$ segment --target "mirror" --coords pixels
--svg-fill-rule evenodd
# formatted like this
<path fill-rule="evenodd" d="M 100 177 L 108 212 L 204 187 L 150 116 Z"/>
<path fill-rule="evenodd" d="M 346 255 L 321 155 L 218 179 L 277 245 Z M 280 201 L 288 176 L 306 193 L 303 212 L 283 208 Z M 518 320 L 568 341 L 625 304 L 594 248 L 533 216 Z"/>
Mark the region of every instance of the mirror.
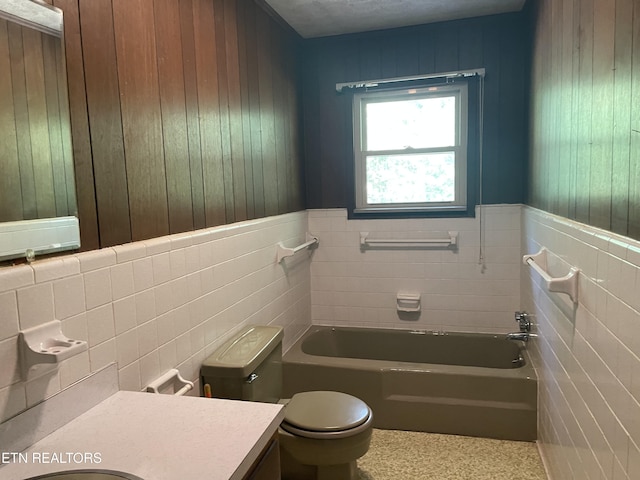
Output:
<path fill-rule="evenodd" d="M 0 0 L 0 260 L 27 256 L 27 250 L 30 254 L 49 252 L 79 247 L 77 212 L 65 61 L 64 57 L 62 11 L 38 0 Z M 61 224 L 65 226 L 62 233 L 59 229 Z M 71 232 L 71 239 L 65 235 Z"/>

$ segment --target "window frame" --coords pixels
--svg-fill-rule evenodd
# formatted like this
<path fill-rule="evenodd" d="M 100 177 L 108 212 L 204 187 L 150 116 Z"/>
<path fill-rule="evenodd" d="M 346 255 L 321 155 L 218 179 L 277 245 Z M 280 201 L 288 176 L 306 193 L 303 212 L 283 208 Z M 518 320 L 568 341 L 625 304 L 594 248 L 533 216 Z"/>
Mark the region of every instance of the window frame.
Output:
<path fill-rule="evenodd" d="M 413 87 L 391 88 L 371 90 L 355 93 L 352 100 L 354 171 L 354 204 L 353 213 L 367 216 L 373 214 L 428 214 L 445 215 L 449 214 L 457 216 L 468 213 L 470 197 L 469 192 L 469 94 L 467 82 L 452 82 L 444 84 L 432 84 Z M 401 150 L 375 151 L 367 151 L 362 148 L 366 139 L 366 118 L 363 123 L 365 105 L 396 99 L 426 98 L 434 98 L 452 95 L 456 97 L 456 120 L 455 145 L 450 147 L 416 148 L 409 148 Z M 369 204 L 366 200 L 366 154 L 411 154 L 448 152 L 453 150 L 455 157 L 455 200 L 451 202 L 434 202 Z"/>

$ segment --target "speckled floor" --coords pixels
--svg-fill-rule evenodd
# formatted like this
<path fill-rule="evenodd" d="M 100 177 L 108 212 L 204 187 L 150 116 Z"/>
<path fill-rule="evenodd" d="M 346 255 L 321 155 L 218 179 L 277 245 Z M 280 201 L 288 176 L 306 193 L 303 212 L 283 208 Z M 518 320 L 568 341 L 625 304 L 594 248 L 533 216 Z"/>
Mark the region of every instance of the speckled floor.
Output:
<path fill-rule="evenodd" d="M 357 461 L 361 480 L 547 480 L 535 443 L 497 440 L 471 437 L 374 429 L 372 440 L 369 452 Z"/>

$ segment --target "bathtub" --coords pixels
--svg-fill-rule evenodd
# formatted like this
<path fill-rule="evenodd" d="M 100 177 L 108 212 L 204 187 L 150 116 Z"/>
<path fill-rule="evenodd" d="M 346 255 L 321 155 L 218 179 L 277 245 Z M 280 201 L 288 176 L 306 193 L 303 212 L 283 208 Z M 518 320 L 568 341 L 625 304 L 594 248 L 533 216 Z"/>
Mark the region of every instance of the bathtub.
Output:
<path fill-rule="evenodd" d="M 520 343 L 496 335 L 447 333 L 425 331 L 313 326 L 283 356 L 283 389 L 286 396 L 309 390 L 335 390 L 355 395 L 369 404 L 373 411 L 375 428 L 431 432 L 525 441 L 536 441 L 537 395 L 537 380 L 526 351 Z"/>

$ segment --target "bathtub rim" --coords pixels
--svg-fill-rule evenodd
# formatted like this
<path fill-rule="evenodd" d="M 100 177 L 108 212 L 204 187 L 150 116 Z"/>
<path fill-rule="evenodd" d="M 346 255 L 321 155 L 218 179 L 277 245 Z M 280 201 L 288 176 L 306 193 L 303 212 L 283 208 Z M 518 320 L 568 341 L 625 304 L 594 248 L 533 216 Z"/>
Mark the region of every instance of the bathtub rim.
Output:
<path fill-rule="evenodd" d="M 309 336 L 320 330 L 352 330 L 402 332 L 421 331 L 428 333 L 435 333 L 435 331 L 416 329 L 404 329 L 380 327 L 333 326 L 328 325 L 311 325 L 283 355 L 283 362 L 328 366 L 370 371 L 407 371 L 456 375 L 467 375 L 471 374 L 477 376 L 511 378 L 530 378 L 537 379 L 537 375 L 529 354 L 527 350 L 523 345 L 519 345 L 521 354 L 526 364 L 515 368 L 495 368 L 475 366 L 467 366 L 397 361 L 325 356 L 308 354 L 302 351 L 302 343 Z M 479 336 L 499 338 L 503 335 L 471 332 L 438 332 L 438 334 Z"/>

